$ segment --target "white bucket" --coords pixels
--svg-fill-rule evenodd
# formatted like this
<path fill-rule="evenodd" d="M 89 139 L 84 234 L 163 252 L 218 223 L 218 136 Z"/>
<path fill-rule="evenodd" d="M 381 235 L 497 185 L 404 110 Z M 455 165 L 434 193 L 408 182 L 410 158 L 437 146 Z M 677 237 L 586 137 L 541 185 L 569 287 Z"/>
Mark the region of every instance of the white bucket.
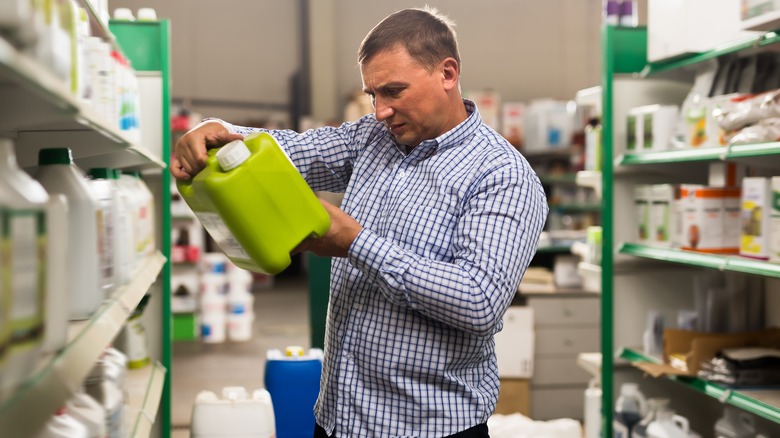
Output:
<path fill-rule="evenodd" d="M 249 398 L 245 387 L 223 387 L 221 399 L 211 391 L 203 391 L 199 393 L 193 407 L 191 425 L 191 438 L 271 438 L 275 436 L 275 422 L 270 393 L 264 389 L 255 390 Z"/>

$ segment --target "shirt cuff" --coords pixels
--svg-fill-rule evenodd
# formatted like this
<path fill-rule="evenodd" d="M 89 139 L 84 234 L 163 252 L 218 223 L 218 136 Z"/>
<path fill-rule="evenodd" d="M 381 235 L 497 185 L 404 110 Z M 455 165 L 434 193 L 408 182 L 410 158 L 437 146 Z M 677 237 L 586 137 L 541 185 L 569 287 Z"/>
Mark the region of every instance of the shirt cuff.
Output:
<path fill-rule="evenodd" d="M 367 229 L 363 229 L 353 242 L 348 251 L 348 258 L 352 265 L 363 273 L 372 284 L 379 282 L 388 286 L 392 290 L 400 292 L 403 296 L 404 285 L 403 276 L 411 266 L 412 260 L 405 256 L 402 250 L 388 240 Z"/>

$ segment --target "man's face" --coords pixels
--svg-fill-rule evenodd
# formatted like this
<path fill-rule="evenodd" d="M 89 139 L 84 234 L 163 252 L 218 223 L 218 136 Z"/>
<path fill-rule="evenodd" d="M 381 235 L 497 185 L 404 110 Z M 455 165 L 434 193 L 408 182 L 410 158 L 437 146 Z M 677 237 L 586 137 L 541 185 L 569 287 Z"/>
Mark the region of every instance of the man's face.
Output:
<path fill-rule="evenodd" d="M 387 126 L 399 144 L 415 147 L 423 141 L 437 137 L 453 127 L 448 125 L 449 115 L 447 90 L 451 87 L 444 69 L 444 63 L 429 71 L 414 60 L 402 46 L 386 50 L 375 55 L 361 65 L 364 92 L 371 96 L 374 105 L 376 118 Z"/>

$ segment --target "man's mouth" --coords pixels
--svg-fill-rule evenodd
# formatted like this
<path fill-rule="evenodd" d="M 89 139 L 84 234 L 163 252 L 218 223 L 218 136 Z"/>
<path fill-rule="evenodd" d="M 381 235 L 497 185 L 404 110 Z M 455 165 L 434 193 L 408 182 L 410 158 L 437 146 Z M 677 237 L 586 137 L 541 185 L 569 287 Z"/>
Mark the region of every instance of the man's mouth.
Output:
<path fill-rule="evenodd" d="M 400 130 L 406 125 L 402 123 L 395 123 L 397 124 L 392 124 L 388 125 L 388 127 L 390 131 L 393 135 L 397 135 L 399 130 Z"/>

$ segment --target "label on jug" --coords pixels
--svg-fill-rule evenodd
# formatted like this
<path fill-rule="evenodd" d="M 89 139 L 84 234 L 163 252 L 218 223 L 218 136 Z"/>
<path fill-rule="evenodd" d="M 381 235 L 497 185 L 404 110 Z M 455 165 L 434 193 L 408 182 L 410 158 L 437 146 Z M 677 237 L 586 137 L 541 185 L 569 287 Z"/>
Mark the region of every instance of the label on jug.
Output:
<path fill-rule="evenodd" d="M 31 210 L 14 210 L 6 212 L 4 220 L 5 238 L 10 249 L 9 259 L 11 280 L 10 284 L 12 297 L 11 304 L 12 343 L 21 344 L 36 340 L 42 333 L 42 305 L 45 283 L 44 279 L 45 273 L 45 215 L 39 211 Z"/>
<path fill-rule="evenodd" d="M 218 214 L 201 212 L 195 212 L 197 217 L 204 227 L 227 256 L 231 258 L 247 259 L 251 259 L 242 246 L 231 233 Z"/>

